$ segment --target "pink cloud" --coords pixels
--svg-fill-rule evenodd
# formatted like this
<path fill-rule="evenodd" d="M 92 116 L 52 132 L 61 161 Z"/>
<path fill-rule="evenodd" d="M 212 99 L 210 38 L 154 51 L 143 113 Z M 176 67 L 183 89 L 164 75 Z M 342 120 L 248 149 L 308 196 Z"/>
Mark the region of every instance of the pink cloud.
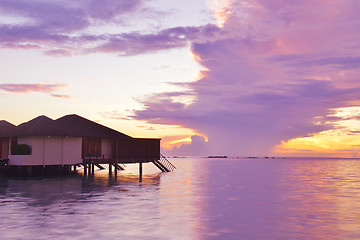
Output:
<path fill-rule="evenodd" d="M 20 93 L 24 93 L 39 92 L 46 93 L 52 96 L 52 97 L 63 98 L 71 98 L 68 95 L 56 94 L 54 92 L 62 89 L 68 87 L 68 85 L 66 84 L 43 84 L 39 83 L 37 84 L 0 84 L 0 90 L 7 91 L 5 92 Z"/>
<path fill-rule="evenodd" d="M 235 3 L 232 12 L 222 30 L 223 34 L 206 42 L 192 39 L 192 51 L 197 57 L 198 63 L 207 69 L 199 81 L 185 84 L 195 97 L 195 102 L 188 107 L 163 94 L 142 101 L 146 109 L 136 111 L 132 118 L 146 120 L 151 123 L 174 124 L 193 129 L 208 136 L 207 150 L 221 154 L 225 153 L 244 155 L 268 154 L 273 147 L 283 141 L 302 136 L 309 136 L 318 132 L 337 127 L 330 123 L 338 119 L 328 116 L 334 108 L 356 105 L 360 100 L 359 68 L 360 64 L 359 32 L 360 18 L 355 9 L 359 9 L 360 5 L 358 1 L 267 1 L 249 1 L 251 8 L 245 9 Z"/>
<path fill-rule="evenodd" d="M 57 98 L 70 99 L 71 97 L 69 95 L 59 94 L 50 94 L 52 97 Z"/>

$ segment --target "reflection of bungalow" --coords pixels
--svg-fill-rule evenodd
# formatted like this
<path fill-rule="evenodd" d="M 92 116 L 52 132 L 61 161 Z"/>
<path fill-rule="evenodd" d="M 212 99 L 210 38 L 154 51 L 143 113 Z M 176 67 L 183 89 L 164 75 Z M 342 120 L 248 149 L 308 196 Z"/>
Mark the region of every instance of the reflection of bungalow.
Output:
<path fill-rule="evenodd" d="M 77 115 L 69 115 L 53 120 L 45 116 L 40 116 L 34 119 L 16 126 L 4 121 L 0 121 L 0 153 L 1 159 L 8 159 L 8 166 L 75 166 L 79 164 L 99 164 L 103 163 L 119 166 L 117 163 L 140 163 L 153 162 L 162 170 L 173 170 L 161 165 L 160 156 L 160 139 L 138 138 L 133 138 L 117 131 L 86 119 Z"/>

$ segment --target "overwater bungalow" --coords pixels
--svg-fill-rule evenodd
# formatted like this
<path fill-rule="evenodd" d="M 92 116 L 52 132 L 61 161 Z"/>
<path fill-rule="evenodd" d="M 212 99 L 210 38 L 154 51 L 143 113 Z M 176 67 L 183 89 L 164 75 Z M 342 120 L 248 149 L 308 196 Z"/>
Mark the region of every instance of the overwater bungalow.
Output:
<path fill-rule="evenodd" d="M 152 162 L 162 171 L 166 172 L 174 170 L 175 167 L 160 154 L 160 139 L 154 138 L 134 138 L 112 129 L 74 114 L 65 116 L 55 120 L 49 118 L 45 116 L 39 116 L 29 121 L 16 126 L 4 120 L 0 121 L 0 162 L 10 173 L 42 171 L 57 171 L 68 172 L 75 169 L 80 166 L 84 167 L 84 174 L 90 173 L 94 173 L 94 167 L 104 168 L 102 164 L 107 164 L 110 173 L 113 166 L 115 172 L 123 169 L 123 164 L 134 163 L 139 163 L 140 169 L 143 163 L 147 163 Z"/>

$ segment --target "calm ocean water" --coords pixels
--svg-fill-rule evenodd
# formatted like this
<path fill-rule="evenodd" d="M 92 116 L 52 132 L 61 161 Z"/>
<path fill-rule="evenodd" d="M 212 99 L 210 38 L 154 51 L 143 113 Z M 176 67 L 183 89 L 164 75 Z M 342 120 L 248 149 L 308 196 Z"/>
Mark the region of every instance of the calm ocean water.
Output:
<path fill-rule="evenodd" d="M 138 183 L 138 165 L 130 165 L 115 178 L 114 173 L 110 178 L 106 170 L 96 172 L 94 177 L 77 176 L 57 178 L 27 179 L 0 179 L 0 239 L 145 239 L 310 239 L 360 239 L 360 160 L 342 159 L 221 159 L 186 158 L 182 159 L 170 159 L 177 167 L 177 171 L 170 173 L 161 173 L 151 165 L 145 165 L 143 183 Z"/>

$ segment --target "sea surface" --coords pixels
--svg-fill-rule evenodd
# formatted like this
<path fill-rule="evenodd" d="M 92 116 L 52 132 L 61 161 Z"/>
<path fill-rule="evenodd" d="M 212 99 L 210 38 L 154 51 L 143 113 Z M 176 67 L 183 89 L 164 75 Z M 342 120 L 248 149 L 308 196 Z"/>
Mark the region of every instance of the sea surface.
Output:
<path fill-rule="evenodd" d="M 14 178 L 0 178 L 0 239 L 58 239 L 167 239 L 277 239 L 343 239 L 360 239 L 360 160 L 352 159 L 267 159 L 263 158 L 251 159 L 234 158 L 214 159 L 189 157 L 178 159 L 168 159 L 178 167 L 173 173 L 162 173 L 153 165 L 145 163 L 143 181 L 139 182 L 138 165 L 128 165 L 127 169 L 109 177 L 108 170 L 96 171 L 94 176 L 81 176 L 24 179 Z"/>

